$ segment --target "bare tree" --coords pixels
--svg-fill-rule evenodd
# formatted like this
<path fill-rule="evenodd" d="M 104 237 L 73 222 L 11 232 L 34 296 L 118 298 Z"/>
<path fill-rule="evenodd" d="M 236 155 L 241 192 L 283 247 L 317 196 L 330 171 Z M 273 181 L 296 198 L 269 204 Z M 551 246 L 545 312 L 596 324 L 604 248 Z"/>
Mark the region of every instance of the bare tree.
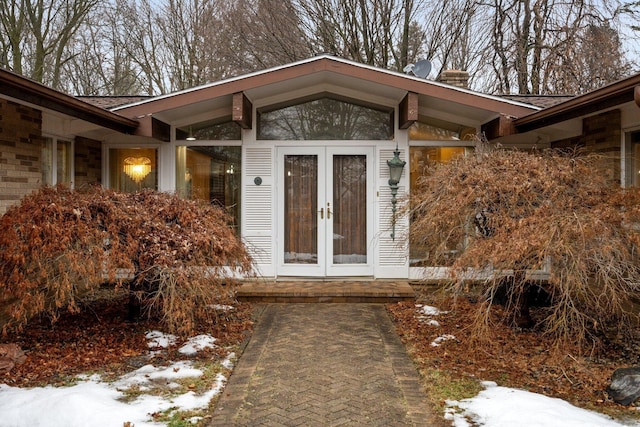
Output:
<path fill-rule="evenodd" d="M 297 8 L 290 0 L 260 0 L 256 1 L 242 0 L 227 0 L 223 13 L 225 24 L 221 26 L 220 46 L 223 60 L 228 68 L 228 74 L 234 74 L 253 71 L 283 64 L 311 57 L 314 52 L 308 36 L 303 29 L 302 19 Z"/>
<path fill-rule="evenodd" d="M 423 27 L 417 16 L 423 2 L 410 0 L 309 0 L 298 2 L 298 8 L 305 24 L 306 31 L 317 50 L 328 52 L 359 62 L 380 67 L 401 70 L 410 62 L 409 53 L 412 46 L 415 54 L 420 51 L 416 46 L 415 39 L 421 40 L 424 36 Z"/>
<path fill-rule="evenodd" d="M 17 73 L 22 74 L 22 55 L 21 50 L 25 40 L 26 34 L 26 28 L 25 15 L 23 14 L 22 3 L 20 0 L 0 0 L 0 49 L 1 47 L 0 56 L 1 64 L 11 69 Z"/>
<path fill-rule="evenodd" d="M 608 49 L 611 55 L 600 63 L 598 75 L 608 77 L 600 79 L 601 84 L 624 77 L 629 70 L 628 62 L 615 60 L 615 56 L 624 57 L 616 32 L 608 24 L 619 17 L 617 9 L 605 6 L 598 1 L 524 0 L 493 0 L 478 3 L 485 22 L 490 22 L 491 39 L 485 48 L 491 54 L 490 68 L 493 75 L 490 79 L 493 92 L 501 93 L 540 94 L 566 92 L 577 93 L 597 87 L 592 83 L 583 88 L 575 79 L 595 70 L 589 63 L 595 46 Z M 598 26 L 604 30 L 597 32 Z M 616 2 L 608 2 L 609 6 Z M 569 81 L 575 82 L 568 86 Z"/>
<path fill-rule="evenodd" d="M 77 33 L 69 47 L 71 59 L 64 65 L 64 71 L 65 78 L 61 85 L 65 92 L 82 95 L 130 95 L 143 93 L 146 86 L 141 78 L 142 74 L 133 57 L 129 54 L 125 45 L 121 43 L 121 33 L 127 30 L 122 24 L 115 4 L 104 3 L 99 5 L 93 10 Z"/>
<path fill-rule="evenodd" d="M 62 66 L 69 60 L 68 47 L 90 10 L 97 4 L 99 0 L 55 0 L 51 1 L 37 0 L 3 0 L 0 4 L 0 20 L 2 24 L 3 48 L 2 55 L 3 63 L 18 73 L 24 74 L 38 81 L 46 83 L 55 88 L 59 87 Z"/>

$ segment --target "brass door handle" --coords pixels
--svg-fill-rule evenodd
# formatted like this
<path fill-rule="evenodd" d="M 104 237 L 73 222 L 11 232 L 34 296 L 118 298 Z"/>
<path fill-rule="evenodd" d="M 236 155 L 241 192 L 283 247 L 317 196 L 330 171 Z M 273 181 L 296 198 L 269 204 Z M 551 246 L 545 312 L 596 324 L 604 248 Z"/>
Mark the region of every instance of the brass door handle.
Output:
<path fill-rule="evenodd" d="M 331 219 L 331 210 L 329 206 L 327 209 L 327 219 Z"/>
<path fill-rule="evenodd" d="M 324 219 L 324 208 L 321 208 L 319 212 L 320 214 L 321 219 Z"/>

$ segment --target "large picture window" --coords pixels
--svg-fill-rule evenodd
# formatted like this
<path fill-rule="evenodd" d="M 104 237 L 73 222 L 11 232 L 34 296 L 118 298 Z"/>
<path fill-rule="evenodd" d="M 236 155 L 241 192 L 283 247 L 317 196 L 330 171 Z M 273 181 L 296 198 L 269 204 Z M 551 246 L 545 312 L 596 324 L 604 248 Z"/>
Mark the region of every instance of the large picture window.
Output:
<path fill-rule="evenodd" d="M 358 104 L 331 96 L 324 96 L 319 98 L 303 101 L 294 105 L 263 108 L 258 110 L 258 140 L 389 140 L 393 138 L 393 109 L 384 107 L 368 106 Z"/>
<path fill-rule="evenodd" d="M 471 153 L 474 147 L 462 146 L 410 146 L 410 194 L 416 194 L 421 191 L 426 191 L 421 182 L 421 178 L 428 174 L 430 166 L 439 163 L 447 163 L 459 156 L 463 156 Z M 430 259 L 430 248 L 426 247 L 418 242 L 412 237 L 410 240 L 410 266 L 414 267 L 431 266 L 435 266 L 434 261 Z M 461 249 L 463 242 L 460 242 L 460 246 L 448 248 L 451 251 L 452 259 L 456 252 Z"/>
<path fill-rule="evenodd" d="M 176 189 L 181 196 L 190 199 L 197 199 L 221 206 L 230 214 L 233 220 L 233 228 L 239 233 L 240 222 L 241 180 L 242 167 L 241 162 L 241 146 L 178 146 L 176 150 Z"/>

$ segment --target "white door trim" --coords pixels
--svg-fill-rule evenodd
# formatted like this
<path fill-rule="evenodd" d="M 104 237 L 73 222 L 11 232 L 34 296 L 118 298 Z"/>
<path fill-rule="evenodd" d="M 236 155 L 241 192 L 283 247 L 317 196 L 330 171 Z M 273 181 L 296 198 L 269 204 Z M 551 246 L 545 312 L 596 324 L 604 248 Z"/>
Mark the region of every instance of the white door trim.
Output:
<path fill-rule="evenodd" d="M 374 161 L 375 149 L 371 146 L 307 146 L 303 147 L 279 146 L 276 150 L 276 205 L 277 229 L 275 247 L 277 251 L 276 262 L 276 276 L 322 277 L 374 276 L 374 242 L 375 186 Z M 358 264 L 333 264 L 333 224 L 327 216 L 327 202 L 331 203 L 333 199 L 333 155 L 366 155 L 366 205 L 366 226 L 367 258 L 366 263 Z M 317 264 L 294 264 L 285 262 L 285 227 L 284 208 L 285 202 L 284 191 L 285 187 L 284 160 L 286 155 L 316 155 L 318 159 L 318 202 L 317 251 Z"/>

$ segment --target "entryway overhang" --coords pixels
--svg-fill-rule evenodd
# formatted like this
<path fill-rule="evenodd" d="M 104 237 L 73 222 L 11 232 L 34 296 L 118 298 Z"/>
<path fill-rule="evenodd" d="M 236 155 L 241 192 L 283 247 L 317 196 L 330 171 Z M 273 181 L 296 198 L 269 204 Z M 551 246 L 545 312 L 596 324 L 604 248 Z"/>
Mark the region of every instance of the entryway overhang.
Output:
<path fill-rule="evenodd" d="M 151 118 L 177 127 L 202 120 L 232 115 L 234 94 L 240 93 L 256 107 L 303 97 L 320 92 L 326 92 L 385 106 L 396 108 L 410 92 L 416 95 L 420 114 L 438 119 L 470 126 L 479 126 L 504 114 L 513 117 L 521 117 L 536 111 L 537 107 L 522 103 L 400 73 L 381 69 L 327 55 L 323 55 L 306 60 L 165 95 L 114 109 L 117 113 L 142 122 L 138 130 L 139 135 L 152 136 Z"/>

